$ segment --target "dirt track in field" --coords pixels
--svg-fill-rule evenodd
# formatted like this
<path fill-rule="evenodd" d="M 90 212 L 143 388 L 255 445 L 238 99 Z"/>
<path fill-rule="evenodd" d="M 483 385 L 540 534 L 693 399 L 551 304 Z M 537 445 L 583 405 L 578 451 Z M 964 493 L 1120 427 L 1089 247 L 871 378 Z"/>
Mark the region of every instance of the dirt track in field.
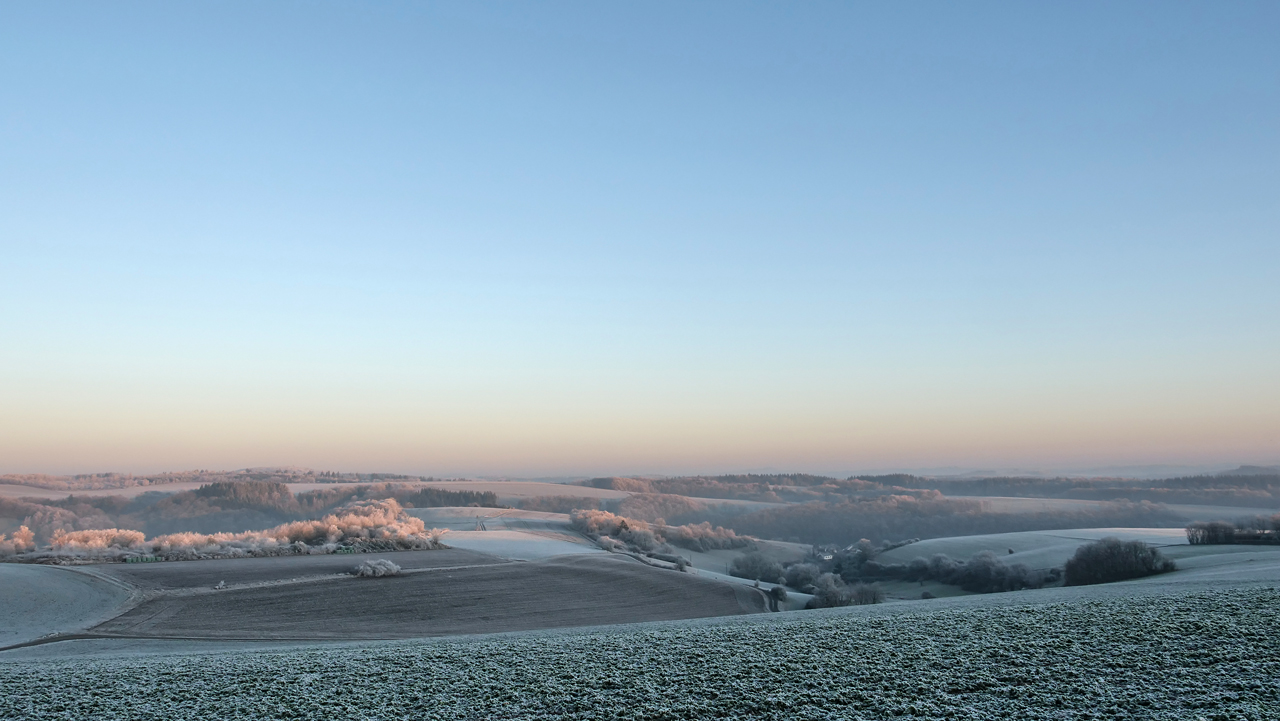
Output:
<path fill-rule="evenodd" d="M 498 632 L 732 615 L 766 611 L 763 595 L 754 589 L 653 568 L 616 555 L 556 557 L 545 561 L 452 567 L 381 579 L 343 578 L 306 583 L 226 590 L 195 595 L 158 596 L 91 630 L 95 634 L 130 637 L 212 639 L 386 639 Z M 386 554 L 398 562 L 402 554 Z"/>

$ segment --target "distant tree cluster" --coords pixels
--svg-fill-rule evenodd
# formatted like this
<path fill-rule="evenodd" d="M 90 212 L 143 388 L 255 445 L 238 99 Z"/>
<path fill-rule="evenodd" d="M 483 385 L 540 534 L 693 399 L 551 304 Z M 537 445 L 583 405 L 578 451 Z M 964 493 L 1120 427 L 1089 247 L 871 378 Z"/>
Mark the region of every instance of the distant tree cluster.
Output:
<path fill-rule="evenodd" d="M 1218 521 L 1192 523 L 1186 527 L 1186 533 L 1189 543 L 1194 545 L 1211 544 L 1265 544 L 1280 543 L 1280 514 L 1269 516 L 1258 516 L 1234 522 Z"/>
<path fill-rule="evenodd" d="M 610 512 L 592 509 L 579 509 L 570 514 L 571 525 L 607 550 L 624 550 L 671 563 L 683 570 L 688 564 L 688 560 L 678 554 L 673 546 L 680 546 L 691 550 L 702 551 L 718 548 L 735 548 L 753 545 L 754 539 L 740 536 L 726 529 L 705 524 L 670 527 L 655 527 L 642 520 L 624 517 Z"/>
<path fill-rule="evenodd" d="M 943 554 L 937 554 L 928 559 L 917 557 L 902 569 L 894 568 L 892 573 L 903 579 L 911 581 L 932 580 L 959 587 L 967 591 L 979 593 L 993 593 L 1038 588 L 1058 580 L 1060 576 L 1057 569 L 1037 570 L 1020 563 L 1007 564 L 997 555 L 988 550 L 976 554 L 966 561 L 953 559 Z"/>
<path fill-rule="evenodd" d="M 71 496 L 58 500 L 0 498 L 0 533 L 12 534 L 20 525 L 29 528 L 40 544 L 47 544 L 57 533 L 113 528 L 136 529 L 150 536 L 178 533 L 223 533 L 266 529 L 284 523 L 317 518 L 351 502 L 393 499 L 405 507 L 465 506 L 498 506 L 497 496 L 490 492 L 457 491 L 399 483 L 336 486 L 294 495 L 282 481 L 215 481 L 196 489 L 169 494 L 148 492 L 131 498 L 122 496 Z"/>
<path fill-rule="evenodd" d="M 953 559 L 943 554 L 936 554 L 931 558 L 917 557 L 907 564 L 882 563 L 876 559 L 879 554 L 904 544 L 885 544 L 877 547 L 865 538 L 858 543 L 833 554 L 814 555 L 807 561 L 788 565 L 783 570 L 782 582 L 787 586 L 803 592 L 815 593 L 819 587 L 818 580 L 827 576 L 836 578 L 846 585 L 871 584 L 878 581 L 899 580 L 916 582 L 930 580 L 960 587 L 970 592 L 990 593 L 1042 587 L 1059 579 L 1061 574 L 1057 569 L 1037 570 L 1020 563 L 1007 564 L 998 556 L 988 551 L 976 554 L 967 561 Z"/>
<path fill-rule="evenodd" d="M 1144 577 L 1176 570 L 1176 565 L 1173 561 L 1163 557 L 1159 550 L 1140 541 L 1123 541 L 1113 537 L 1080 546 L 1072 558 L 1067 561 L 1065 568 L 1065 584 L 1069 586 L 1106 583 Z"/>
<path fill-rule="evenodd" d="M 816 579 L 812 588 L 813 598 L 806 604 L 806 608 L 824 608 L 857 605 L 868 605 L 882 603 L 885 597 L 883 590 L 877 583 L 861 583 L 847 584 L 837 575 L 828 573 L 820 576 Z"/>
<path fill-rule="evenodd" d="M 680 495 L 652 493 L 634 493 L 610 504 L 610 510 L 625 517 L 640 519 L 661 525 L 678 525 L 690 522 L 712 521 L 725 515 L 718 507 L 701 500 Z"/>
<path fill-rule="evenodd" d="M 772 583 L 785 583 L 782 565 L 776 561 L 769 558 L 756 549 L 732 559 L 729 569 L 730 576 Z"/>
<path fill-rule="evenodd" d="M 708 522 L 663 528 L 663 533 L 671 544 L 691 550 L 702 552 L 713 550 L 741 548 L 754 545 L 754 539 L 736 534 L 733 530 L 717 526 L 713 526 Z"/>
<path fill-rule="evenodd" d="M 640 552 L 648 552 L 661 551 L 666 542 L 644 521 L 622 517 L 605 511 L 583 509 L 571 513 L 571 525 L 578 531 L 595 540 L 608 550 L 614 550 L 618 546 Z"/>
<path fill-rule="evenodd" d="M 22 553 L 18 560 L 41 563 L 121 561 L 139 557 L 158 557 L 171 560 L 334 553 L 341 549 L 382 550 L 441 548 L 442 530 L 426 528 L 421 520 L 407 515 L 394 499 L 349 502 L 321 519 L 292 521 L 265 530 L 210 534 L 184 532 L 148 537 L 136 529 L 104 528 L 69 531 L 57 529 L 45 547 L 24 543 L 25 548 L 15 548 L 13 553 Z M 32 534 L 20 530 L 16 537 L 33 542 Z"/>

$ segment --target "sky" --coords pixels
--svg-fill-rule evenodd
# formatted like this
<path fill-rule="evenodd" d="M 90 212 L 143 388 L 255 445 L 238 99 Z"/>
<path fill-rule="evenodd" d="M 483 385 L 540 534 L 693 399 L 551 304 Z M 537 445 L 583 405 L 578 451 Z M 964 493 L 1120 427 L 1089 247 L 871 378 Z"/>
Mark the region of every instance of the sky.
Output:
<path fill-rule="evenodd" d="M 1280 463 L 1280 35 L 1278 3 L 765 3 L 49 2 L 0 5 L 0 472 L 131 472 L 280 465 L 432 475 L 515 476 L 974 468 L 1076 469 L 1149 464 L 1201 466 Z"/>

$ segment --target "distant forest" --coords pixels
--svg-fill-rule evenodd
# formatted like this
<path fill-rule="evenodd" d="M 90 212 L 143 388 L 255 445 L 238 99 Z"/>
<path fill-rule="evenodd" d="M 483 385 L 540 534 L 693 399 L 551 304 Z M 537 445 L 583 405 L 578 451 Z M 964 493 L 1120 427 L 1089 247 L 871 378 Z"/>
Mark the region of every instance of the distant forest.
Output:
<path fill-rule="evenodd" d="M 1081 508 L 1030 512 L 993 511 L 989 503 L 975 499 L 948 497 L 932 490 L 774 506 L 733 505 L 669 494 L 637 494 L 604 505 L 618 515 L 654 523 L 677 525 L 707 522 L 758 538 L 817 544 L 849 545 L 865 538 L 876 543 L 911 539 L 1055 529 L 1114 527 L 1167 527 L 1184 525 L 1187 519 L 1162 505 L 1145 502 L 1113 501 Z M 596 503 L 584 498 L 581 507 L 594 507 Z"/>
<path fill-rule="evenodd" d="M 395 498 L 403 507 L 477 506 L 497 507 L 499 498 L 492 492 L 454 491 L 401 483 L 350 485 L 293 494 L 285 484 L 277 481 L 225 481 L 207 484 L 195 490 L 172 493 L 148 492 L 133 498 L 121 496 L 70 496 L 61 500 L 0 498 L 0 533 L 11 533 L 24 525 L 35 533 L 37 542 L 44 543 L 59 529 L 69 531 L 114 528 L 138 530 L 149 536 L 188 531 L 200 533 L 235 532 L 266 529 L 290 521 L 316 519 L 352 501 Z"/>
<path fill-rule="evenodd" d="M 1179 527 L 1188 520 L 1159 503 L 1122 501 L 1104 502 L 1080 508 L 1032 512 L 1006 512 L 993 510 L 988 503 L 978 499 L 945 496 L 934 489 L 802 503 L 768 505 L 739 503 L 669 494 L 635 493 L 623 499 L 606 501 L 580 497 L 560 496 L 526 499 L 519 504 L 522 509 L 567 513 L 579 509 L 593 510 L 601 508 L 626 518 L 670 526 L 709 523 L 759 538 L 817 544 L 849 545 L 865 538 L 877 543 L 910 539 L 1054 529 L 1111 527 Z"/>
<path fill-rule="evenodd" d="M 284 483 L 372 483 L 392 481 L 405 482 L 429 482 L 448 479 L 385 473 L 349 473 L 293 468 L 254 468 L 232 471 L 197 470 L 151 474 L 96 473 L 62 476 L 46 474 L 0 474 L 0 484 L 12 484 L 64 491 L 105 490 L 167 485 L 178 483 L 208 483 L 238 481 L 274 481 Z"/>
<path fill-rule="evenodd" d="M 952 497 L 977 496 L 1002 496 L 1088 500 L 1235 506 L 1263 509 L 1280 508 L 1280 470 L 1269 467 L 1242 467 L 1232 472 L 1156 480 L 1101 478 L 1065 478 L 997 477 L 962 479 L 920 477 L 907 474 L 867 475 L 843 479 L 801 474 L 697 476 L 666 478 L 600 478 L 583 481 L 582 485 L 640 493 L 675 494 L 697 498 L 801 503 L 816 501 L 839 503 L 847 499 L 868 498 L 930 489 Z"/>

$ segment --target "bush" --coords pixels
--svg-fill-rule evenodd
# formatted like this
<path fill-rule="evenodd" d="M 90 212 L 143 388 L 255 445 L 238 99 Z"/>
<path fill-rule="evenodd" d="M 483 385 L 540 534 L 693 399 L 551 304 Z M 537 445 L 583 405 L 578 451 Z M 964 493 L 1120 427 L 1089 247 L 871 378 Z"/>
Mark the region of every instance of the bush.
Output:
<path fill-rule="evenodd" d="M 806 563 L 796 563 L 789 566 L 785 569 L 784 576 L 785 584 L 798 590 L 803 590 L 812 585 L 821 573 L 820 569 L 817 565 Z"/>
<path fill-rule="evenodd" d="M 921 591 L 921 599 L 924 600 L 934 599 L 935 595 L 929 591 Z"/>
<path fill-rule="evenodd" d="M 1080 547 L 1065 566 L 1065 585 L 1086 585 L 1112 582 L 1143 577 L 1177 570 L 1174 562 L 1163 557 L 1158 550 L 1140 541 L 1122 541 L 1112 536 Z"/>
<path fill-rule="evenodd" d="M 730 565 L 730 575 L 742 578 L 775 582 L 782 578 L 783 570 L 780 564 L 768 558 L 758 551 L 752 551 L 735 558 Z"/>
<path fill-rule="evenodd" d="M 884 601 L 885 595 L 879 584 L 866 584 L 860 583 L 854 585 L 850 592 L 851 600 L 854 605 L 868 605 L 881 603 Z"/>
<path fill-rule="evenodd" d="M 780 602 L 786 601 L 788 597 L 788 594 L 785 587 L 778 585 L 772 587 L 769 592 L 769 594 L 775 601 Z"/>
<path fill-rule="evenodd" d="M 401 567 L 386 559 L 375 559 L 377 560 L 363 562 L 352 570 L 352 575 L 359 577 L 371 577 L 373 578 L 395 576 L 399 575 L 401 571 Z"/>
<path fill-rule="evenodd" d="M 836 574 L 827 573 L 820 576 L 815 580 L 813 598 L 806 604 L 806 608 L 824 608 L 846 606 L 851 605 L 853 600 L 848 588 Z"/>

